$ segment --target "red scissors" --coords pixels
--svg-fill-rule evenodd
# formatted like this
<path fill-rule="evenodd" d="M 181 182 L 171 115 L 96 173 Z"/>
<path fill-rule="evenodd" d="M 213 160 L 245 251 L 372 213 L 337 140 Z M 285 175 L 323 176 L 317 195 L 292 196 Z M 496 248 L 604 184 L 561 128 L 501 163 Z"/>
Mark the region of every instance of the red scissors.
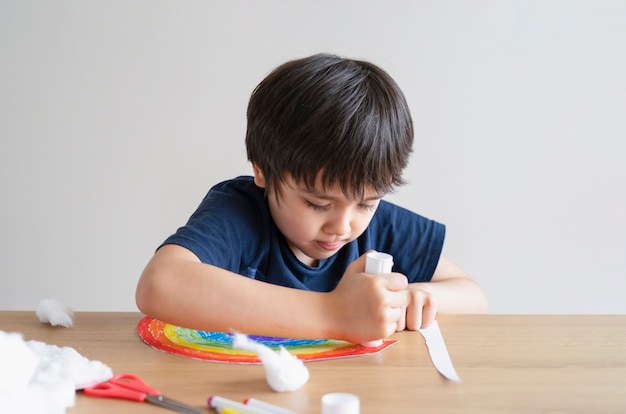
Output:
<path fill-rule="evenodd" d="M 203 411 L 182 403 L 163 396 L 161 392 L 149 386 L 138 376 L 131 374 L 119 374 L 112 377 L 108 382 L 104 382 L 84 388 L 84 392 L 86 395 L 99 397 L 124 399 L 141 402 L 148 402 L 177 412 L 189 414 L 202 414 Z"/>

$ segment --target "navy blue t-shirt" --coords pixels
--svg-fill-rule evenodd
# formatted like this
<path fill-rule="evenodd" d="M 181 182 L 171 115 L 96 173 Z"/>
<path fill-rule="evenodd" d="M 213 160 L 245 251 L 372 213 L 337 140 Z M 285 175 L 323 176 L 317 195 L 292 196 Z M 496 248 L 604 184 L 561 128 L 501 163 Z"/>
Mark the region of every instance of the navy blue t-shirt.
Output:
<path fill-rule="evenodd" d="M 283 286 L 316 291 L 330 291 L 335 288 L 349 264 L 371 249 L 391 254 L 394 258 L 393 271 L 402 273 L 407 276 L 409 283 L 431 281 L 442 250 L 445 233 L 445 226 L 394 204 L 381 200 L 370 224 L 359 238 L 344 246 L 332 257 L 320 260 L 317 266 L 313 267 L 300 262 L 288 246 L 286 240 L 273 221 L 263 189 L 256 186 L 252 177 L 242 176 L 216 185 L 210 190 L 184 227 L 180 228 L 162 244 L 178 244 L 191 251 L 204 263 L 214 265 L 251 278 Z"/>

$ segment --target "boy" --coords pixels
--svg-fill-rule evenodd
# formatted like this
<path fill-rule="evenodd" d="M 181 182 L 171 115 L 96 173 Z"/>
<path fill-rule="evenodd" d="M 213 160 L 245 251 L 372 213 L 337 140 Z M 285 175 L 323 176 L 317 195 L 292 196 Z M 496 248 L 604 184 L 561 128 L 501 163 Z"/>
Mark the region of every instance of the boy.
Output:
<path fill-rule="evenodd" d="M 146 266 L 137 286 L 136 299 L 140 311 L 170 323 L 194 329 L 301 338 L 334 338 L 360 343 L 387 337 L 396 331 L 430 325 L 437 312 L 485 312 L 487 303 L 479 286 L 441 253 L 445 230 L 444 226 L 381 199 L 404 181 L 401 176 L 413 147 L 413 126 L 409 110 L 401 90 L 386 72 L 371 63 L 321 54 L 285 63 L 274 70 L 255 89 L 248 105 L 246 142 L 248 158 L 253 167 L 254 177 L 239 177 L 212 187 L 187 224 L 166 240 Z M 365 254 L 373 249 L 394 255 L 393 273 L 380 275 L 364 274 Z"/>

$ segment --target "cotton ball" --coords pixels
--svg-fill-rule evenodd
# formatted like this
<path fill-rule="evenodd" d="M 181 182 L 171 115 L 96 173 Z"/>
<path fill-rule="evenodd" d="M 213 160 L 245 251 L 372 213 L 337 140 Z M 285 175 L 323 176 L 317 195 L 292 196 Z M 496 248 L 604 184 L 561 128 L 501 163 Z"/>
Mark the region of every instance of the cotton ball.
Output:
<path fill-rule="evenodd" d="M 90 361 L 71 347 L 60 347 L 33 340 L 25 342 L 20 334 L 0 331 L 0 408 L 0 412 L 15 413 L 64 414 L 67 408 L 75 405 L 75 390 L 90 385 L 108 380 L 112 375 L 112 370 L 100 361 Z"/>
<path fill-rule="evenodd" d="M 39 355 L 41 360 L 37 372 L 33 378 L 33 382 L 44 384 L 56 381 L 66 380 L 70 382 L 72 390 L 81 388 L 101 382 L 105 381 L 111 378 L 113 374 L 111 368 L 99 361 L 95 360 L 90 360 L 79 353 L 73 347 L 60 347 L 37 341 L 29 341 L 28 345 L 33 351 Z"/>
<path fill-rule="evenodd" d="M 64 388 L 55 380 L 44 386 L 33 383 L 38 374 L 41 359 L 38 353 L 31 349 L 19 333 L 8 333 L 0 331 L 0 379 L 0 399 L 1 405 L 0 412 L 14 413 L 64 414 L 68 405 L 67 400 L 74 402 L 75 392 L 73 388 Z"/>
<path fill-rule="evenodd" d="M 37 354 L 30 349 L 24 341 L 21 334 L 15 333 L 8 333 L 0 331 L 0 361 L 0 391 L 13 392 L 21 389 L 25 389 L 36 371 L 39 361 Z"/>
<path fill-rule="evenodd" d="M 299 388 L 307 382 L 309 378 L 309 371 L 304 365 L 303 361 L 293 355 L 283 347 L 281 346 L 277 354 L 279 358 L 270 358 L 265 364 L 266 375 L 268 383 L 272 389 L 278 392 L 294 391 Z"/>
<path fill-rule="evenodd" d="M 53 299 L 42 299 L 39 304 L 36 311 L 36 315 L 42 323 L 49 323 L 54 326 L 72 327 L 73 323 L 74 315 L 71 309 L 57 300 Z"/>
<path fill-rule="evenodd" d="M 280 392 L 293 391 L 298 389 L 308 381 L 310 375 L 308 370 L 302 361 L 281 346 L 278 352 L 273 351 L 272 349 L 262 344 L 251 341 L 246 335 L 235 333 L 233 340 L 233 348 L 255 352 L 263 364 L 266 372 L 266 378 L 269 386 L 275 391 Z"/>
<path fill-rule="evenodd" d="M 32 384 L 20 392 L 8 393 L 4 395 L 0 392 L 0 400 L 2 404 L 0 412 L 5 413 L 51 414 L 65 414 L 67 408 L 73 406 L 59 401 L 58 391 L 56 390 L 62 385 L 54 384 L 50 387 L 46 387 L 36 384 Z M 71 398 L 74 399 L 75 392 L 70 388 L 69 392 L 65 386 L 62 393 L 65 397 L 71 390 L 72 394 Z"/>
<path fill-rule="evenodd" d="M 30 385 L 28 391 L 34 402 L 45 407 L 45 411 L 37 411 L 38 413 L 55 414 L 64 414 L 67 408 L 75 406 L 76 398 L 76 392 L 73 383 L 69 379 L 55 378 L 51 376 L 44 382 L 35 382 Z"/>

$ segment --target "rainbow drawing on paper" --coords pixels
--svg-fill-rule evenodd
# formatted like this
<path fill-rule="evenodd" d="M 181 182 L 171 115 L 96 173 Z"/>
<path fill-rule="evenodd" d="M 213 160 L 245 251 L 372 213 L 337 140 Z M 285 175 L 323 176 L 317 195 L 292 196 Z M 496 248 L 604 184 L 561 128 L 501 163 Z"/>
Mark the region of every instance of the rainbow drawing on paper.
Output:
<path fill-rule="evenodd" d="M 139 322 L 137 328 L 138 334 L 145 343 L 158 350 L 191 358 L 215 362 L 246 364 L 260 364 L 261 362 L 254 353 L 232 349 L 232 334 L 228 333 L 196 330 L 175 326 L 147 316 Z M 378 347 L 368 347 L 339 340 L 326 339 L 316 340 L 297 339 L 250 335 L 249 338 L 273 349 L 277 350 L 282 346 L 300 359 L 306 362 L 375 354 L 394 344 L 398 341 L 387 339 Z"/>

